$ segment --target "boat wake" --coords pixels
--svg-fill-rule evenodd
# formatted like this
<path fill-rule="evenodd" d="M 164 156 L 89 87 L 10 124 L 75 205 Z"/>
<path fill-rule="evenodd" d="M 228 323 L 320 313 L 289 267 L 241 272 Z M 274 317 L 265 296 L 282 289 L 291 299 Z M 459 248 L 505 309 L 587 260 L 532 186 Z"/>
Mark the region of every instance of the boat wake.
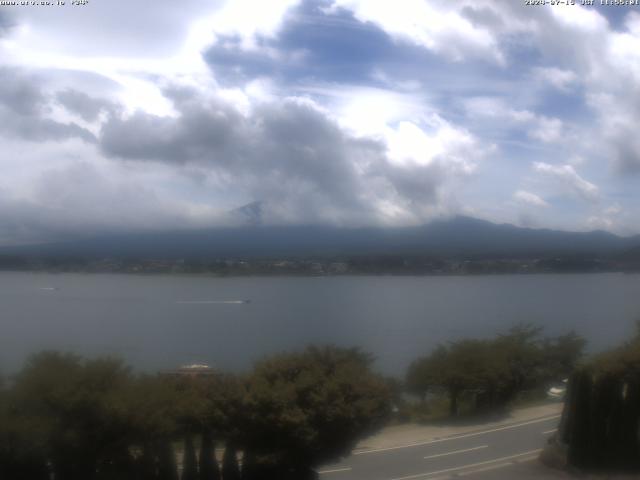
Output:
<path fill-rule="evenodd" d="M 250 303 L 250 300 L 179 300 L 175 302 L 178 304 L 246 304 Z"/>

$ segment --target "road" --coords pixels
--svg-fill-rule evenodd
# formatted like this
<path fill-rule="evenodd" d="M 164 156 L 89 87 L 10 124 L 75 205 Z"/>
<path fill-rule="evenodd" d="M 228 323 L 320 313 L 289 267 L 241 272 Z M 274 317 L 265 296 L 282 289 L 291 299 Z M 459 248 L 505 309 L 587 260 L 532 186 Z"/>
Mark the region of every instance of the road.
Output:
<path fill-rule="evenodd" d="M 519 479 L 564 478 L 562 474 L 550 471 L 539 465 L 536 460 L 547 439 L 556 429 L 560 415 L 550 415 L 544 417 L 422 442 L 357 452 L 338 464 L 328 465 L 319 470 L 321 480 L 429 480 L 465 477 L 471 480 Z"/>

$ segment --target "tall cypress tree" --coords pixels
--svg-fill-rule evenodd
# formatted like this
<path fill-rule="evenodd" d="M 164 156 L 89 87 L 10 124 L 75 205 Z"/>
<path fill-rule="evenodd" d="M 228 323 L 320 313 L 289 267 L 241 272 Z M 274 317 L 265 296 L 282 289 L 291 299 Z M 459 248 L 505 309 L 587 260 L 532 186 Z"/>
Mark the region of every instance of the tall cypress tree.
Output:
<path fill-rule="evenodd" d="M 569 442 L 568 459 L 571 464 L 579 468 L 586 468 L 590 466 L 592 461 L 591 454 L 591 411 L 592 389 L 593 384 L 591 371 L 581 370 L 574 375 L 571 387 L 575 389 L 574 395 L 573 412 L 573 420 L 569 437 Z"/>
<path fill-rule="evenodd" d="M 237 459 L 237 450 L 232 442 L 228 442 L 225 448 L 223 459 L 222 474 L 223 480 L 240 480 L 241 478 L 240 471 Z"/>
<path fill-rule="evenodd" d="M 158 480 L 178 480 L 178 474 L 175 456 L 170 440 L 163 440 L 159 448 L 158 455 Z"/>
<path fill-rule="evenodd" d="M 155 480 L 157 477 L 157 449 L 150 443 L 146 443 L 143 447 L 141 455 L 136 460 L 136 474 L 140 480 Z"/>
<path fill-rule="evenodd" d="M 221 480 L 220 471 L 215 454 L 215 443 L 212 438 L 211 434 L 207 432 L 202 435 L 201 444 L 199 463 L 199 480 Z"/>
<path fill-rule="evenodd" d="M 255 457 L 251 452 L 245 450 L 242 461 L 241 478 L 243 480 L 260 480 L 259 471 L 257 461 Z"/>
<path fill-rule="evenodd" d="M 182 480 L 198 480 L 197 461 L 195 449 L 193 441 L 192 435 L 188 433 L 185 437 L 184 446 L 183 467 L 182 476 Z"/>

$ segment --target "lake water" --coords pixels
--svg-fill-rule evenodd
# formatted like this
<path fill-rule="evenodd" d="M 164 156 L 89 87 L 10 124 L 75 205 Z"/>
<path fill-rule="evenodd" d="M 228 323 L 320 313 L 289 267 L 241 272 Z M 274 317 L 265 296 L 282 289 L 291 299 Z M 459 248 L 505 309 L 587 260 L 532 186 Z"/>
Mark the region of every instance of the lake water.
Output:
<path fill-rule="evenodd" d="M 45 349 L 67 350 L 89 355 L 106 354 L 119 356 L 142 371 L 171 368 L 187 363 L 202 362 L 235 372 L 249 368 L 256 359 L 268 353 L 295 349 L 310 343 L 361 347 L 377 356 L 376 367 L 383 373 L 400 375 L 413 359 L 428 352 L 438 343 L 465 337 L 479 337 L 495 334 L 518 322 L 533 322 L 543 326 L 551 336 L 574 329 L 588 338 L 593 351 L 623 342 L 634 330 L 634 321 L 640 317 L 640 275 L 607 274 L 432 277 L 282 277 L 218 278 L 179 276 L 149 276 L 92 274 L 0 273 L 0 370 L 7 374 L 19 368 L 28 354 Z M 221 303 L 249 299 L 251 303 Z"/>

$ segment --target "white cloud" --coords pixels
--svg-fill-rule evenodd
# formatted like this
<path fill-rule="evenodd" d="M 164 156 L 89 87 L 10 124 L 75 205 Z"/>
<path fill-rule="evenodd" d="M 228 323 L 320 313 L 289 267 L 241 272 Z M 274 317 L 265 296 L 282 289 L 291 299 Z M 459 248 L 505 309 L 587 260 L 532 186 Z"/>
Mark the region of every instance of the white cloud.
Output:
<path fill-rule="evenodd" d="M 560 90 L 564 91 L 568 91 L 570 87 L 578 81 L 578 77 L 575 72 L 554 67 L 536 67 L 534 70 L 534 79 L 537 81 L 543 81 Z"/>
<path fill-rule="evenodd" d="M 165 80 L 194 82 L 200 84 L 212 84 L 209 69 L 202 57 L 203 50 L 214 43 L 219 35 L 238 35 L 244 48 L 256 48 L 255 36 L 274 36 L 282 24 L 286 12 L 297 4 L 300 0 L 272 0 L 268 2 L 257 2 L 249 0 L 235 0 L 204 2 L 193 0 L 159 3 L 148 0 L 142 0 L 134 7 L 126 0 L 113 0 L 81 8 L 63 7 L 47 9 L 27 8 L 15 9 L 16 21 L 21 25 L 4 38 L 0 38 L 0 50 L 3 54 L 5 63 L 41 69 L 66 69 L 70 71 L 97 73 L 114 81 L 120 87 L 117 97 L 130 113 L 139 109 L 159 115 L 176 114 L 161 93 L 161 82 Z"/>
<path fill-rule="evenodd" d="M 615 204 L 608 207 L 603 212 L 607 215 L 611 215 L 613 216 L 621 214 L 623 211 L 622 207 L 618 204 Z"/>
<path fill-rule="evenodd" d="M 507 106 L 502 98 L 491 97 L 473 97 L 464 101 L 464 106 L 468 115 L 473 118 L 489 119 L 498 123 L 501 128 L 518 128 L 524 130 L 529 137 L 545 143 L 554 143 L 563 141 L 567 139 L 568 130 L 561 119 L 538 114 L 526 109 L 518 109 Z"/>
<path fill-rule="evenodd" d="M 544 175 L 551 179 L 567 193 L 567 192 L 589 201 L 597 201 L 600 197 L 600 193 L 598 187 L 594 184 L 582 178 L 576 171 L 573 166 L 568 164 L 562 165 L 553 165 L 542 162 L 535 162 L 533 165 L 534 171 Z"/>
<path fill-rule="evenodd" d="M 455 61 L 459 61 L 472 57 L 478 57 L 488 59 L 499 64 L 504 64 L 505 60 L 500 49 L 495 35 L 488 29 L 476 24 L 461 14 L 460 10 L 439 2 L 426 2 L 422 0 L 398 0 L 394 2 L 363 0 L 333 0 L 333 9 L 340 8 L 351 10 L 359 21 L 374 23 L 396 39 L 418 45 L 442 54 Z M 465 1 L 457 6 L 464 6 Z"/>
<path fill-rule="evenodd" d="M 563 127 L 563 122 L 557 118 L 551 118 L 544 116 L 538 116 L 536 120 L 536 124 L 534 128 L 530 133 L 531 137 L 546 143 L 551 143 L 556 142 L 565 138 L 565 130 Z"/>
<path fill-rule="evenodd" d="M 550 205 L 543 199 L 539 196 L 533 193 L 526 191 L 522 190 L 518 190 L 513 194 L 514 199 L 519 202 L 524 204 L 536 207 L 549 207 Z"/>
<path fill-rule="evenodd" d="M 189 42 L 193 42 L 193 49 L 201 48 L 210 42 L 207 32 L 212 30 L 216 35 L 239 35 L 242 41 L 241 45 L 247 49 L 258 48 L 255 40 L 257 35 L 264 36 L 274 36 L 282 25 L 286 12 L 301 2 L 298 0 L 272 0 L 261 2 L 253 0 L 229 0 L 213 15 L 205 22 L 200 22 L 191 27 Z"/>

